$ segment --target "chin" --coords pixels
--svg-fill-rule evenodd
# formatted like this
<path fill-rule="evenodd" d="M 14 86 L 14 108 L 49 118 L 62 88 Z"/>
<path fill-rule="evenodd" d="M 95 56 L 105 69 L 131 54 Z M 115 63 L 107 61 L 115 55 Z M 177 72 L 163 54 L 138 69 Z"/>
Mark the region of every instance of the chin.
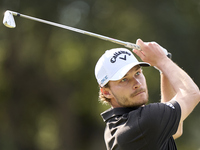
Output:
<path fill-rule="evenodd" d="M 147 102 L 144 102 L 140 103 L 135 103 L 127 105 L 122 106 L 124 107 L 141 107 L 147 104 Z"/>
<path fill-rule="evenodd" d="M 146 105 L 148 102 L 148 100 L 143 100 L 143 101 L 138 103 L 134 103 L 133 106 L 140 107 Z"/>

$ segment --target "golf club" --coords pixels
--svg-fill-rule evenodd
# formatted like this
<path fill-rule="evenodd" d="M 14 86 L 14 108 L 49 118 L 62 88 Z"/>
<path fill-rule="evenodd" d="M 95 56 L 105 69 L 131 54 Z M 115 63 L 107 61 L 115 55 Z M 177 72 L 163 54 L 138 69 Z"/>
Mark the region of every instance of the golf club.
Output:
<path fill-rule="evenodd" d="M 37 18 L 29 16 L 12 11 L 7 10 L 4 14 L 3 23 L 6 27 L 11 28 L 15 28 L 16 26 L 15 21 L 13 16 L 16 16 L 25 18 L 36 21 L 40 22 L 54 26 L 62 28 L 76 32 L 88 35 L 94 37 L 104 40 L 112 42 L 118 44 L 122 45 L 128 48 L 133 49 L 141 50 L 139 46 L 133 43 L 121 41 L 121 40 L 114 39 L 109 37 L 105 36 L 90 32 L 79 29 L 64 25 L 52 22 Z"/>

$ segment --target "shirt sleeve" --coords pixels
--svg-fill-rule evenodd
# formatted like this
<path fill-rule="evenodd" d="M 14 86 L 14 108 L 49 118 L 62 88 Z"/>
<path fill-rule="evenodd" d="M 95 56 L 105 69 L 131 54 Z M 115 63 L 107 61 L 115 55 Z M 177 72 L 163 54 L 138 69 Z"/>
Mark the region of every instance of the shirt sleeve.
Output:
<path fill-rule="evenodd" d="M 176 133 L 180 120 L 181 114 L 181 110 L 180 105 L 175 101 L 171 101 L 173 102 L 163 103 L 155 103 L 147 105 L 141 109 L 139 121 L 138 120 L 140 128 L 143 133 L 145 138 L 148 141 L 152 141 L 152 138 L 155 138 L 153 139 L 159 143 L 156 144 L 160 144 L 167 140 L 168 139 L 174 134 Z"/>

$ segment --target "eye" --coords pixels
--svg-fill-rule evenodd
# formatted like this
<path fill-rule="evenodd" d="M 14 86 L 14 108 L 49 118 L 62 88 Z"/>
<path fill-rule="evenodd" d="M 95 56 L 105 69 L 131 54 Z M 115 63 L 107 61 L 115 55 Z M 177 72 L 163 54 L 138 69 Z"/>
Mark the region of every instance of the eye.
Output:
<path fill-rule="evenodd" d="M 137 76 L 141 74 L 142 73 L 142 69 L 141 69 L 137 71 L 135 75 Z"/>
<path fill-rule="evenodd" d="M 120 81 L 123 82 L 125 82 L 129 79 L 125 78 L 124 78 Z"/>
<path fill-rule="evenodd" d="M 136 76 L 140 75 L 141 73 L 139 70 L 137 73 L 136 71 Z"/>

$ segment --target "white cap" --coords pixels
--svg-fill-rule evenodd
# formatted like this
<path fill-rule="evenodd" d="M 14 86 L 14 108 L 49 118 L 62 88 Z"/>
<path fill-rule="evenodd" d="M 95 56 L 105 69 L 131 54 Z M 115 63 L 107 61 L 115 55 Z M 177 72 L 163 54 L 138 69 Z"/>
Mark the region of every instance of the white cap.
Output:
<path fill-rule="evenodd" d="M 107 50 L 100 58 L 97 63 L 95 67 L 95 74 L 97 81 L 101 87 L 102 87 L 108 83 L 110 81 L 115 81 L 120 79 L 124 77 L 131 68 L 137 65 L 144 66 L 150 66 L 150 64 L 143 62 L 139 62 L 136 58 L 131 51 L 125 48 L 114 48 L 116 49 Z"/>

